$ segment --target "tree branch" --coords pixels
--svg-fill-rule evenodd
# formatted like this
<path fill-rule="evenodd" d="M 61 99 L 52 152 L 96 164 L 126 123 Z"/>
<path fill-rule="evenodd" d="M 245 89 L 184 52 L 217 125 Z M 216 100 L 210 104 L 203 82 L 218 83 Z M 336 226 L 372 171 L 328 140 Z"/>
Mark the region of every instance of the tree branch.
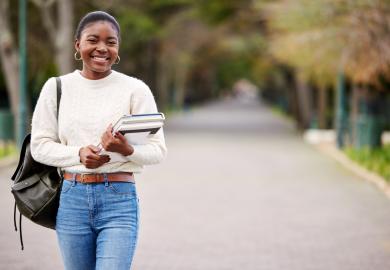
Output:
<path fill-rule="evenodd" d="M 51 41 L 51 43 L 57 45 L 57 29 L 54 22 L 53 16 L 51 10 L 51 6 L 58 0 L 29 0 L 31 1 L 39 8 L 42 16 L 41 17 L 43 21 L 43 24 L 49 35 L 49 37 Z"/>

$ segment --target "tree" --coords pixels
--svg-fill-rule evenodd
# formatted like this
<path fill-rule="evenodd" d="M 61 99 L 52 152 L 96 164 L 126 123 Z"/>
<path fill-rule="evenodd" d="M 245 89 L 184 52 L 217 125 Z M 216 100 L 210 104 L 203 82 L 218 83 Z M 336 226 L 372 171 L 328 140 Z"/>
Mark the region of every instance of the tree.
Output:
<path fill-rule="evenodd" d="M 390 80 L 390 40 L 389 36 L 390 22 L 390 2 L 385 0 L 368 0 L 346 1 L 321 0 L 317 1 L 303 0 L 282 0 L 274 4 L 269 5 L 270 17 L 270 24 L 273 34 L 273 54 L 280 60 L 294 67 L 304 80 L 316 84 L 320 89 L 329 86 L 335 87 L 338 72 L 346 74 L 349 83 L 363 89 L 370 88 L 375 92 L 384 88 L 384 81 Z"/>
<path fill-rule="evenodd" d="M 11 110 L 14 116 L 18 115 L 19 91 L 19 58 L 18 47 L 16 46 L 11 27 L 10 18 L 10 5 L 9 1 L 0 1 L 0 49 L 1 63 L 6 83 L 7 92 L 10 99 Z"/>
<path fill-rule="evenodd" d="M 73 61 L 74 46 L 73 45 L 73 33 L 74 29 L 73 24 L 74 19 L 73 0 L 31 0 L 40 10 L 43 24 L 48 34 L 51 43 L 54 48 L 54 55 L 56 64 L 60 74 L 65 74 L 71 72 L 74 66 Z M 52 10 L 53 4 L 57 4 L 57 11 L 55 14 Z M 57 17 L 57 21 L 53 19 Z"/>
<path fill-rule="evenodd" d="M 390 2 L 385 0 L 374 0 L 343 1 L 323 0 L 316 1 L 304 0 L 282 0 L 270 6 L 270 24 L 274 34 L 273 40 L 274 44 L 273 53 L 280 59 L 287 62 L 301 71 L 308 80 L 312 79 L 319 84 L 334 84 L 335 75 L 340 69 L 346 72 L 350 80 L 354 83 L 375 85 L 379 88 L 381 77 L 390 78 Z"/>

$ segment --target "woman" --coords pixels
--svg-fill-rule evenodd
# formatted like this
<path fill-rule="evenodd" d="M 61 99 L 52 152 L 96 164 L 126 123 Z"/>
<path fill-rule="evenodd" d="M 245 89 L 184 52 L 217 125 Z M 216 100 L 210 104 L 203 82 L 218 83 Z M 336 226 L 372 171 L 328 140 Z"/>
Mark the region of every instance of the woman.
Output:
<path fill-rule="evenodd" d="M 107 269 L 119 270 L 130 268 L 136 244 L 138 228 L 138 202 L 133 174 L 141 172 L 144 165 L 159 163 L 165 156 L 166 150 L 162 128 L 144 145 L 129 145 L 122 134 L 112 134 L 111 124 L 125 114 L 140 114 L 157 112 L 155 101 L 149 87 L 139 80 L 115 71 L 110 68 L 119 62 L 120 27 L 115 18 L 104 12 L 98 11 L 87 14 L 79 23 L 75 37 L 75 58 L 82 61 L 82 71 L 78 70 L 60 77 L 62 84 L 62 91 L 58 119 L 56 113 L 56 82 L 54 78 L 50 78 L 43 87 L 33 115 L 32 124 L 31 153 L 36 161 L 58 167 L 64 172 L 64 176 L 56 227 L 57 236 L 65 268 L 70 270 Z M 99 143 L 111 155 L 99 155 Z M 115 162 L 110 160 L 110 156 L 116 155 Z"/>

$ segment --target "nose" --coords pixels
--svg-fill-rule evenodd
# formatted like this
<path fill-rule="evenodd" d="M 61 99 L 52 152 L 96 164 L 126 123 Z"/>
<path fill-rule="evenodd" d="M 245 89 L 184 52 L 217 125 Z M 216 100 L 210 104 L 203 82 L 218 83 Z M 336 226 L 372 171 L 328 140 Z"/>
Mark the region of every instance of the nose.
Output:
<path fill-rule="evenodd" d="M 103 43 L 105 42 L 99 42 L 97 45 L 96 51 L 97 50 L 100 52 L 106 52 L 107 50 L 107 48 L 105 44 Z"/>

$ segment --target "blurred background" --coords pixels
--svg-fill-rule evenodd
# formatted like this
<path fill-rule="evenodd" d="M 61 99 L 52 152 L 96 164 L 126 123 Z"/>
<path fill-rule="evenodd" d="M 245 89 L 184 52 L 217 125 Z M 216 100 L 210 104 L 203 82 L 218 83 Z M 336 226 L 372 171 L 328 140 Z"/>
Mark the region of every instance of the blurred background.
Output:
<path fill-rule="evenodd" d="M 389 162 L 389 147 L 382 144 L 383 131 L 389 129 L 390 109 L 389 85 L 390 69 L 389 1 L 383 0 L 332 1 L 328 0 L 273 0 L 214 0 L 210 1 L 170 0 L 141 1 L 137 0 L 82 0 L 76 1 L 46 0 L 12 1 L 3 0 L 0 7 L 1 57 L 0 86 L 0 127 L 1 153 L 14 150 L 7 142 L 22 138 L 28 130 L 31 114 L 43 83 L 50 77 L 69 72 L 81 67 L 73 60 L 74 46 L 74 31 L 80 18 L 91 10 L 105 10 L 113 14 L 119 21 L 122 28 L 122 42 L 120 48 L 121 62 L 116 69 L 145 81 L 153 91 L 160 110 L 166 112 L 182 110 L 222 97 L 238 95 L 245 84 L 249 85 L 274 108 L 291 117 L 299 130 L 312 129 L 336 129 L 338 147 L 348 147 L 347 153 L 386 177 L 390 177 L 389 167 L 382 161 Z M 355 151 L 365 147 L 382 149 L 372 153 L 367 150 Z M 26 14 L 21 13 L 19 2 L 25 2 Z M 377 158 L 373 165 L 367 158 L 367 154 Z M 27 54 L 27 62 L 19 60 Z M 22 26 L 27 24 L 27 32 Z"/>
<path fill-rule="evenodd" d="M 296 148 L 274 140 L 273 135 L 279 135 L 279 121 L 288 126 L 288 134 L 301 135 L 316 143 L 324 141 L 336 146 L 347 156 L 386 181 L 390 181 L 390 43 L 390 1 L 383 0 L 181 0 L 41 0 L 20 1 L 2 0 L 0 4 L 0 157 L 4 159 L 17 155 L 17 144 L 29 132 L 31 115 L 43 84 L 50 77 L 71 72 L 82 67 L 74 59 L 74 32 L 80 18 L 91 10 L 105 10 L 117 18 L 121 27 L 120 62 L 114 69 L 143 80 L 151 87 L 160 111 L 167 114 L 167 139 L 171 160 L 191 160 L 190 154 L 182 150 L 190 145 L 190 137 L 176 135 L 183 131 L 199 132 L 198 140 L 208 140 L 207 134 L 234 133 L 236 129 L 246 130 L 246 137 L 232 137 L 225 146 L 211 143 L 208 150 L 216 152 L 213 161 L 227 156 L 226 149 L 234 144 L 242 147 L 232 154 L 237 155 L 245 146 L 243 141 L 249 138 L 253 146 L 256 138 L 261 138 L 261 143 L 286 147 L 286 153 Z M 217 266 L 193 268 L 179 267 L 146 267 L 146 262 L 142 269 L 323 269 L 286 266 L 278 266 L 266 268 L 246 267 L 221 268 Z M 390 263 L 388 259 L 381 259 L 378 268 L 340 268 L 330 265 L 328 269 L 385 269 Z M 259 164 L 266 164 L 279 149 L 268 152 L 260 158 L 252 153 Z M 389 259 L 389 230 L 381 237 L 386 240 L 386 255 Z M 328 165 L 316 167 L 316 173 L 328 170 Z M 383 202 L 385 214 L 389 214 L 389 205 Z M 273 120 L 259 118 L 269 114 Z M 151 170 L 150 178 L 160 173 Z M 291 166 L 290 171 L 295 172 L 298 167 Z M 231 123 L 223 123 L 230 116 Z M 194 166 L 204 157 L 200 155 Z M 253 118 L 246 126 L 247 118 Z M 390 225 L 386 218 L 386 226 Z"/>

